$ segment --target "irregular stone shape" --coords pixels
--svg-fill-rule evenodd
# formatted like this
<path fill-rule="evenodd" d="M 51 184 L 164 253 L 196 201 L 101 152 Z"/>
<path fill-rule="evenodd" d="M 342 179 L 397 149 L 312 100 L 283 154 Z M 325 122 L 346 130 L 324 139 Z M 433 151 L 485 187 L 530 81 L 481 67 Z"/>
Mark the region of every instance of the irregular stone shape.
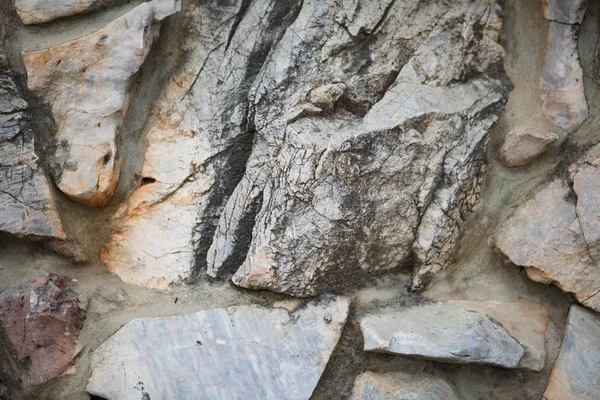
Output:
<path fill-rule="evenodd" d="M 542 0 L 542 4 L 544 12 L 545 18 L 551 21 L 554 21 L 565 24 L 581 24 L 585 15 L 585 14 L 589 0 Z"/>
<path fill-rule="evenodd" d="M 420 357 L 448 363 L 468 363 L 492 365 L 508 368 L 517 368 L 524 355 L 524 348 L 497 322 L 485 314 L 466 307 L 460 304 L 438 303 L 400 310 L 396 309 L 383 309 L 368 314 L 359 319 L 364 341 L 364 351 L 370 351 Z"/>
<path fill-rule="evenodd" d="M 275 2 L 268 0 L 252 1 L 245 10 L 243 0 L 226 3 L 219 0 L 212 0 L 190 5 L 186 13 L 186 35 L 181 37 L 180 45 L 186 53 L 185 62 L 169 84 L 157 107 L 157 119 L 149 123 L 148 146 L 142 171 L 142 184 L 114 218 L 121 224 L 101 250 L 101 260 L 125 282 L 163 289 L 170 283 L 192 278 L 206 262 L 206 255 L 220 211 L 244 167 L 251 138 L 247 129 L 249 106 L 247 98 L 250 87 L 270 49 L 296 15 L 300 1 Z M 163 235 L 169 231 L 168 240 Z"/>
<path fill-rule="evenodd" d="M 4 33 L 3 35 L 4 20 L 0 18 L 0 216 L 0 231 L 6 232 L 21 238 L 42 239 L 56 239 L 61 240 L 66 238 L 47 179 L 37 164 L 38 157 L 35 153 L 33 132 L 30 120 L 32 112 L 24 99 L 24 95 L 15 82 L 15 75 L 10 69 L 3 49 Z"/>
<path fill-rule="evenodd" d="M 59 18 L 66 17 L 97 9 L 102 8 L 121 0 L 15 0 L 14 4 L 17 12 L 21 20 L 24 24 L 38 24 L 54 20 Z"/>
<path fill-rule="evenodd" d="M 506 135 L 504 142 L 500 151 L 500 160 L 507 166 L 512 167 L 523 166 L 531 163 L 537 159 L 550 148 L 552 144 L 558 140 L 558 136 L 556 134 L 529 127 L 520 127 L 510 130 Z"/>
<path fill-rule="evenodd" d="M 6 289 L 0 292 L 0 313 L 1 331 L 6 337 L 18 359 L 26 369 L 23 379 L 26 383 L 35 385 L 40 384 L 67 372 L 72 366 L 74 358 L 78 352 L 77 339 L 84 322 L 84 313 L 78 305 L 78 298 L 72 290 L 73 283 L 71 279 L 50 274 L 49 276 L 35 277 L 27 287 Z"/>
<path fill-rule="evenodd" d="M 25 53 L 23 57 L 28 75 L 28 87 L 38 92 L 52 107 L 52 111 L 57 124 L 55 140 L 57 149 L 52 162 L 54 166 L 54 178 L 59 188 L 73 200 L 89 206 L 103 206 L 110 200 L 118 181 L 119 167 L 117 155 L 116 139 L 125 118 L 129 103 L 129 91 L 132 77 L 139 70 L 159 33 L 159 21 L 180 10 L 180 0 L 155 0 L 139 6 L 95 33 L 71 42 L 41 50 Z"/>
<path fill-rule="evenodd" d="M 459 400 L 460 398 L 453 386 L 444 380 L 433 376 L 425 375 L 413 375 L 401 372 L 393 372 L 382 374 L 378 374 L 371 372 L 364 372 L 356 378 L 350 400 L 426 400 Z"/>
<path fill-rule="evenodd" d="M 334 84 L 330 84 L 318 87 L 314 89 L 310 92 L 309 99 L 310 102 L 319 107 L 326 108 L 332 106 L 344 93 L 346 89 L 346 85 L 342 83 L 338 83 Z"/>
<path fill-rule="evenodd" d="M 525 352 L 518 365 L 519 368 L 524 368 L 539 371 L 544 368 L 546 356 L 545 345 L 545 336 L 549 319 L 549 315 L 547 310 L 544 306 L 528 301 L 503 302 L 491 301 L 449 301 L 447 304 L 477 311 L 486 315 L 500 323 L 507 333 L 517 340 L 523 348 Z"/>
<path fill-rule="evenodd" d="M 487 75 L 489 65 L 501 61 L 503 52 L 496 40 L 500 21 L 497 3 L 489 1 L 425 4 L 414 1 L 380 2 L 378 8 L 357 0 L 355 11 L 319 1 L 305 1 L 298 17 L 273 51 L 257 82 L 252 123 L 256 130 L 254 145 L 244 176 L 226 204 L 208 255 L 208 275 L 227 276 L 237 270 L 232 281 L 239 286 L 276 291 L 299 296 L 311 295 L 332 286 L 359 283 L 366 275 L 391 270 L 416 258 L 418 270 L 416 282 L 421 286 L 449 260 L 460 222 L 475 202 L 486 134 L 496 118 L 505 91 L 500 81 Z M 328 111 L 321 113 L 305 104 L 315 87 L 314 83 L 345 83 L 346 91 Z M 356 50 L 356 38 L 351 36 L 357 20 L 366 25 L 356 32 L 377 32 L 377 39 L 364 44 L 364 54 Z M 400 72 L 390 88 L 378 86 L 395 71 Z M 364 74 L 379 84 L 371 88 L 355 78 Z M 378 22 L 373 13 L 388 9 Z M 371 109 L 363 118 L 364 104 Z"/>
<path fill-rule="evenodd" d="M 580 223 L 583 236 L 588 250 L 591 257 L 596 263 L 600 262 L 600 153 L 600 145 L 596 145 L 589 150 L 577 166 L 572 167 L 572 175 L 573 190 L 577 197 L 576 212 Z M 600 289 L 600 279 L 599 281 L 598 289 Z"/>
<path fill-rule="evenodd" d="M 497 235 L 496 246 L 512 262 L 525 268 L 529 278 L 535 281 L 548 284 L 553 283 L 565 291 L 573 293 L 579 302 L 594 309 L 600 309 L 600 268 L 590 254 L 590 248 L 582 231 L 575 204 L 570 198 L 574 197 L 566 183 L 560 180 L 554 180 L 540 191 L 531 199 L 520 206 L 502 225 Z"/>
<path fill-rule="evenodd" d="M 600 316 L 596 313 L 577 305 L 573 305 L 570 310 L 565 330 L 565 334 L 559 355 L 556 361 L 546 390 L 543 396 L 543 400 L 591 400 L 600 398 L 600 370 L 598 366 L 600 362 L 600 349 L 597 338 L 600 337 Z"/>
<path fill-rule="evenodd" d="M 548 37 L 548 49 L 540 80 L 542 107 L 543 112 L 559 127 L 569 132 L 575 131 L 588 118 L 588 108 L 585 96 L 583 82 L 583 72 L 579 63 L 577 45 L 579 26 L 550 21 Z"/>
<path fill-rule="evenodd" d="M 348 314 L 349 300 L 342 298 L 310 303 L 295 310 L 246 306 L 210 310 L 177 317 L 136 319 L 128 323 L 95 351 L 92 360 L 92 373 L 87 388 L 89 393 L 111 400 L 140 398 L 157 399 L 175 398 L 180 399 L 204 398 L 211 399 L 309 399 L 340 336 Z"/>

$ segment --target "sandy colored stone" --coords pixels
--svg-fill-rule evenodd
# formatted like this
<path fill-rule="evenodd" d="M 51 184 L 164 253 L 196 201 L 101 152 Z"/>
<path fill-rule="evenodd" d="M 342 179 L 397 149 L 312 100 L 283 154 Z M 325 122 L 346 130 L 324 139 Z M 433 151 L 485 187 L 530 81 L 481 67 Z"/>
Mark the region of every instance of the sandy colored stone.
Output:
<path fill-rule="evenodd" d="M 545 152 L 559 139 L 556 134 L 544 131 L 539 129 L 523 126 L 511 130 L 507 133 L 503 144 L 500 151 L 500 160 L 507 166 L 512 167 L 523 166 L 531 163 L 537 159 Z"/>
<path fill-rule="evenodd" d="M 350 400 L 456 400 L 460 399 L 454 387 L 443 379 L 425 374 L 409 374 L 401 372 L 390 372 L 383 374 L 379 374 L 371 372 L 366 372 L 361 374 L 356 378 Z"/>
<path fill-rule="evenodd" d="M 14 3 L 17 13 L 24 24 L 37 24 L 51 21 L 59 18 L 66 17 L 108 6 L 119 1 L 123 2 L 125 0 L 15 0 Z"/>
<path fill-rule="evenodd" d="M 194 314 L 172 317 L 135 319 L 124 326 L 95 351 L 92 360 L 92 372 L 87 388 L 88 393 L 110 400 L 137 399 L 293 399 L 304 400 L 310 397 L 339 339 L 348 314 L 349 302 L 345 297 L 311 302 L 291 311 L 285 308 L 265 308 L 257 306 L 244 306 L 198 312 Z"/>
<path fill-rule="evenodd" d="M 67 372 L 72 367 L 74 358 L 78 352 L 77 339 L 84 322 L 84 314 L 78 304 L 78 298 L 72 290 L 74 283 L 70 278 L 51 275 L 34 278 L 28 287 L 20 288 L 11 288 L 0 291 L 0 318 L 1 326 L 0 333 L 4 334 L 25 371 L 23 378 L 27 384 L 38 385 Z"/>
<path fill-rule="evenodd" d="M 578 129 L 588 117 L 588 107 L 585 96 L 583 83 L 583 71 L 580 65 L 577 47 L 579 26 L 549 21 L 548 48 L 540 80 L 542 110 L 554 124 L 571 133 Z"/>
<path fill-rule="evenodd" d="M 594 400 L 600 398 L 600 347 L 598 341 L 600 334 L 600 316 L 593 311 L 577 305 L 573 305 L 570 310 L 565 330 L 565 334 L 559 355 L 556 361 L 546 390 L 543 396 L 543 400 Z"/>
<path fill-rule="evenodd" d="M 101 251 L 101 260 L 125 282 L 164 290 L 170 283 L 185 281 L 195 277 L 206 262 L 206 255 L 219 214 L 236 181 L 235 177 L 244 166 L 247 155 L 243 149 L 248 138 L 246 117 L 248 112 L 248 91 L 272 44 L 286 27 L 297 5 L 291 2 L 282 7 L 269 0 L 255 1 L 245 10 L 243 0 L 237 0 L 226 4 L 219 0 L 211 0 L 198 5 L 191 4 L 185 12 L 190 19 L 179 44 L 186 53 L 185 61 L 171 80 L 155 107 L 156 118 L 148 124 L 148 145 L 141 173 L 141 185 L 115 216 L 117 228 Z"/>
<path fill-rule="evenodd" d="M 59 188 L 73 200 L 89 206 L 103 206 L 110 200 L 119 179 L 119 164 L 116 140 L 126 115 L 129 103 L 129 91 L 132 77 L 139 70 L 159 32 L 159 21 L 179 10 L 179 0 L 155 0 L 139 6 L 95 33 L 74 41 L 42 50 L 25 53 L 23 57 L 28 76 L 28 87 L 41 95 L 44 100 L 51 105 L 56 124 L 54 138 L 58 148 L 51 162 L 54 167 L 54 178 Z"/>
<path fill-rule="evenodd" d="M 529 278 L 538 282 L 557 285 L 564 291 L 573 293 L 579 302 L 594 309 L 600 309 L 600 269 L 591 255 L 590 249 L 583 232 L 576 210 L 576 206 L 573 194 L 565 182 L 556 179 L 543 188 L 531 199 L 522 204 L 502 225 L 497 236 L 496 245 L 513 263 L 525 267 Z"/>
<path fill-rule="evenodd" d="M 333 105 L 344 93 L 346 89 L 346 85 L 342 83 L 335 83 L 321 86 L 314 89 L 310 92 L 309 97 L 309 101 L 315 105 L 319 107 L 329 107 Z"/>
<path fill-rule="evenodd" d="M 515 368 L 519 366 L 525 351 L 518 341 L 505 330 L 503 326 L 487 315 L 462 304 L 438 303 L 402 309 L 393 308 L 374 310 L 359 319 L 364 341 L 364 350 L 424 358 L 449 363 L 467 363 L 492 365 L 507 368 Z M 490 305 L 491 311 L 497 310 L 497 305 Z"/>

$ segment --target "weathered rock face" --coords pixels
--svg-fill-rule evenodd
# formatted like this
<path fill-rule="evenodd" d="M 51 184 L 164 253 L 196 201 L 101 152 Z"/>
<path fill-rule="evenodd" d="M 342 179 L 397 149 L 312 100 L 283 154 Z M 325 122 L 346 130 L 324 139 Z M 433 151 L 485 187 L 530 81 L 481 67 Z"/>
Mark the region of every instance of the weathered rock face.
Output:
<path fill-rule="evenodd" d="M 597 339 L 600 335 L 600 316 L 596 313 L 574 304 L 570 310 L 561 350 L 552 372 L 548 386 L 542 400 L 590 400 L 600 398 L 600 371 L 598 367 L 600 360 L 600 350 Z"/>
<path fill-rule="evenodd" d="M 142 186 L 136 190 L 116 217 L 124 223 L 102 250 L 101 258 L 108 268 L 127 282 L 155 288 L 164 288 L 171 282 L 191 278 L 206 261 L 206 254 L 220 210 L 246 161 L 248 136 L 247 117 L 249 108 L 247 93 L 270 48 L 297 13 L 299 1 L 255 1 L 243 8 L 244 2 L 239 0 L 226 5 L 216 0 L 191 5 L 186 14 L 188 35 L 181 38 L 180 46 L 186 53 L 186 61 L 170 83 L 158 106 L 158 117 L 148 132 L 148 147 L 142 172 Z M 170 232 L 167 241 L 164 232 Z"/>
<path fill-rule="evenodd" d="M 375 399 L 382 400 L 459 400 L 460 398 L 455 389 L 448 383 L 445 380 L 431 376 L 421 375 L 416 376 L 400 372 L 394 372 L 383 374 L 378 374 L 370 372 L 365 372 L 356 378 L 352 394 L 350 400 L 371 400 Z"/>
<path fill-rule="evenodd" d="M 78 304 L 78 300 L 72 289 L 73 283 L 69 278 L 51 275 L 36 278 L 25 288 L 6 289 L 0 292 L 0 317 L 1 327 L 0 331 L 6 338 L 12 347 L 10 351 L 15 353 L 18 359 L 27 370 L 23 379 L 26 383 L 36 385 L 68 372 L 78 351 L 77 342 L 79 331 L 83 327 L 84 315 Z"/>
<path fill-rule="evenodd" d="M 579 29 L 589 0 L 544 0 L 545 17 L 549 20 L 548 49 L 540 81 L 542 110 L 556 125 L 569 132 L 575 131 L 588 117 L 588 108 L 583 87 L 583 71 L 580 67 L 577 46 Z"/>
<path fill-rule="evenodd" d="M 349 308 L 348 300 L 342 298 L 320 301 L 292 311 L 282 308 L 269 309 L 253 306 L 244 306 L 225 309 L 215 309 L 177 317 L 132 320 L 95 351 L 92 363 L 92 372 L 87 389 L 89 393 L 111 400 L 137 398 L 152 399 L 156 398 L 257 399 L 309 399 L 341 334 Z"/>
<path fill-rule="evenodd" d="M 126 115 L 129 103 L 129 91 L 131 79 L 143 63 L 153 42 L 158 35 L 159 21 L 179 10 L 179 0 L 155 0 L 139 6 L 95 33 L 75 41 L 38 51 L 26 53 L 23 57 L 28 75 L 28 87 L 41 95 L 45 101 L 51 104 L 56 124 L 55 140 L 57 150 L 51 162 L 54 166 L 54 178 L 59 188 L 73 200 L 89 206 L 101 206 L 106 204 L 111 197 L 118 181 L 119 171 L 117 136 Z"/>
<path fill-rule="evenodd" d="M 54 239 L 61 240 L 66 238 L 47 179 L 38 166 L 38 158 L 35 153 L 33 132 L 30 124 L 31 112 L 22 92 L 16 83 L 16 76 L 10 69 L 4 51 L 4 21 L 0 15 L 0 66 L 0 226 L 0 230 L 22 238 L 41 239 Z"/>
<path fill-rule="evenodd" d="M 531 199 L 519 207 L 516 212 L 505 221 L 497 236 L 496 245 L 513 263 L 525 267 L 530 278 L 536 281 L 548 284 L 553 283 L 565 291 L 573 293 L 580 303 L 600 311 L 600 279 L 598 263 L 600 259 L 600 229 L 597 218 L 600 213 L 600 203 L 598 199 L 598 189 L 600 182 L 600 146 L 597 145 L 590 150 L 577 165 L 571 167 L 573 190 L 568 186 L 572 183 L 558 179 L 553 181 L 543 188 Z"/>
<path fill-rule="evenodd" d="M 508 132 L 506 136 L 500 152 L 500 159 L 506 166 L 513 167 L 528 165 L 534 161 L 550 148 L 552 144 L 559 140 L 556 134 L 529 127 L 519 127 Z"/>
<path fill-rule="evenodd" d="M 21 20 L 25 24 L 35 24 L 42 23 L 96 9 L 124 0 L 31 0 L 14 0 L 15 8 Z"/>
<path fill-rule="evenodd" d="M 544 367 L 545 355 L 544 341 L 548 318 L 548 313 L 544 307 L 528 302 L 485 302 L 452 301 L 445 303 L 432 304 L 408 308 L 390 308 L 375 310 L 361 317 L 359 321 L 363 334 L 365 351 L 371 351 L 422 357 L 444 362 L 486 364 L 510 368 L 518 367 L 540 370 Z"/>
<path fill-rule="evenodd" d="M 501 61 L 503 50 L 496 42 L 500 23 L 498 6 L 494 1 L 458 2 L 450 5 L 383 1 L 378 8 L 355 2 L 348 10 L 319 1 L 305 1 L 298 17 L 269 56 L 250 96 L 254 107 L 250 124 L 256 129 L 254 144 L 245 174 L 224 208 L 208 257 L 208 275 L 221 276 L 235 272 L 233 283 L 247 288 L 267 289 L 299 296 L 311 295 L 337 280 L 346 282 L 361 273 L 369 274 L 392 269 L 416 259 L 415 287 L 420 287 L 449 260 L 460 221 L 475 202 L 486 134 L 496 118 L 496 106 L 503 100 L 503 83 L 486 74 L 491 64 Z M 369 40 L 354 35 L 361 31 Z"/>

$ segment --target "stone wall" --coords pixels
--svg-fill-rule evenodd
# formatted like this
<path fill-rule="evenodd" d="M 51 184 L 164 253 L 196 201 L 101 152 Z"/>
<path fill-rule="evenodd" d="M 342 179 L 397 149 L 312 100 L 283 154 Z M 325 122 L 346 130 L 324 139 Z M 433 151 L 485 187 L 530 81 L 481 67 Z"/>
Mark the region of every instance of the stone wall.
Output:
<path fill-rule="evenodd" d="M 600 399 L 599 350 L 592 338 L 600 333 L 600 200 L 600 131 L 595 129 L 600 5 L 584 0 L 226 0 L 13 0 L 0 5 L 0 355 L 0 398 L 5 399 L 541 399 Z"/>

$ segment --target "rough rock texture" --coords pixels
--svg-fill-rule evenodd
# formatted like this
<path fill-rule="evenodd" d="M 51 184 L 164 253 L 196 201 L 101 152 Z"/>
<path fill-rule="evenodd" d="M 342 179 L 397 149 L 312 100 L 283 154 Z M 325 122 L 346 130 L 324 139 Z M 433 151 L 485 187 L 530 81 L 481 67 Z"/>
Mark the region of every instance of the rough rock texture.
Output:
<path fill-rule="evenodd" d="M 311 0 L 303 2 L 301 12 L 271 53 L 250 95 L 253 108 L 249 124 L 256 129 L 253 148 L 244 176 L 226 204 L 208 255 L 208 275 L 224 277 L 234 272 L 233 282 L 239 286 L 305 296 L 349 280 L 416 262 L 415 287 L 420 287 L 449 261 L 461 220 L 475 203 L 486 135 L 503 99 L 504 84 L 487 74 L 489 66 L 502 60 L 503 51 L 496 41 L 501 23 L 496 2 L 486 1 L 426 4 L 415 1 L 380 1 L 375 8 L 356 0 L 347 9 Z"/>
<path fill-rule="evenodd" d="M 25 24 L 36 24 L 51 21 L 60 18 L 70 16 L 88 11 L 94 10 L 122 0 L 14 0 L 15 8 L 21 20 Z"/>
<path fill-rule="evenodd" d="M 503 144 L 500 151 L 500 160 L 507 166 L 512 167 L 523 166 L 531 163 L 537 159 L 545 152 L 559 139 L 556 134 L 529 127 L 524 126 L 513 129 L 507 133 Z"/>
<path fill-rule="evenodd" d="M 34 278 L 27 287 L 6 289 L 0 292 L 0 319 L 1 325 L 0 334 L 4 335 L 11 347 L 10 351 L 14 352 L 26 371 L 23 378 L 26 383 L 36 385 L 68 372 L 78 351 L 77 342 L 79 331 L 83 327 L 84 315 L 78 304 L 78 300 L 71 288 L 74 283 L 69 278 L 52 275 Z"/>
<path fill-rule="evenodd" d="M 574 132 L 588 117 L 588 107 L 585 96 L 583 82 L 583 71 L 580 65 L 577 47 L 579 30 L 587 5 L 588 0 L 552 0 L 545 2 L 545 16 L 549 20 L 548 47 L 546 58 L 540 79 L 541 99 L 543 103 L 542 110 L 556 125 L 569 132 Z"/>
<path fill-rule="evenodd" d="M 600 213 L 600 203 L 598 195 L 600 180 L 600 146 L 596 145 L 575 165 L 571 167 L 571 178 L 569 182 L 559 179 L 554 180 L 535 194 L 533 198 L 523 204 L 505 221 L 497 235 L 496 245 L 513 263 L 525 267 L 530 278 L 536 281 L 548 284 L 553 283 L 565 291 L 573 293 L 580 303 L 600 311 L 600 268 L 597 264 L 600 260 L 600 228 L 598 220 Z"/>
<path fill-rule="evenodd" d="M 459 400 L 460 398 L 455 389 L 449 383 L 442 379 L 426 375 L 412 375 L 400 372 L 394 372 L 382 374 L 378 374 L 371 372 L 365 372 L 356 378 L 354 386 L 350 400 L 450 400 Z"/>
<path fill-rule="evenodd" d="M 23 57 L 28 75 L 28 87 L 42 96 L 51 105 L 56 124 L 55 131 L 56 152 L 52 161 L 54 178 L 59 188 L 73 200 L 89 206 L 103 206 L 110 200 L 118 181 L 119 167 L 117 137 L 126 115 L 129 103 L 129 90 L 132 77 L 139 70 L 159 32 L 159 21 L 179 10 L 179 0 L 155 0 L 139 6 L 95 33 L 74 41 L 42 50 L 26 53 Z"/>
<path fill-rule="evenodd" d="M 570 310 L 562 346 L 551 375 L 548 386 L 543 396 L 543 400 L 590 400 L 600 398 L 600 370 L 598 366 L 600 362 L 600 348 L 597 340 L 600 335 L 600 316 L 596 313 L 574 304 Z"/>
<path fill-rule="evenodd" d="M 142 185 L 132 196 L 117 215 L 122 224 L 102 250 L 101 258 L 108 268 L 127 282 L 155 288 L 164 288 L 171 282 L 193 277 L 206 262 L 206 254 L 220 210 L 246 161 L 249 136 L 247 125 L 249 108 L 247 94 L 254 79 L 274 42 L 282 35 L 283 31 L 297 13 L 300 1 L 254 1 L 245 7 L 243 1 L 238 0 L 226 5 L 216 0 L 191 5 L 186 14 L 188 35 L 181 37 L 180 48 L 186 52 L 186 61 L 171 81 L 158 105 L 157 120 L 152 123 L 148 137 L 149 142 L 142 171 Z M 163 232 L 169 232 L 169 239 L 165 241 Z"/>
<path fill-rule="evenodd" d="M 265 309 L 254 305 L 204 311 L 189 315 L 168 318 L 136 319 L 127 324 L 95 351 L 92 363 L 92 372 L 87 389 L 89 393 L 111 400 L 140 398 L 149 399 L 185 398 L 196 399 L 309 399 L 341 334 L 348 312 L 349 300 L 342 298 L 310 303 L 295 310 L 280 308 Z"/>
<path fill-rule="evenodd" d="M 542 4 L 545 18 L 551 21 L 554 21 L 565 24 L 581 24 L 583 20 L 589 1 L 590 0 L 542 0 Z"/>
<path fill-rule="evenodd" d="M 38 166 L 38 158 L 35 153 L 33 132 L 30 123 L 31 112 L 22 92 L 16 84 L 16 76 L 10 69 L 4 51 L 4 20 L 0 18 L 0 209 L 0 230 L 24 238 L 43 239 L 41 238 L 62 239 L 66 238 L 46 177 Z"/>
<path fill-rule="evenodd" d="M 545 356 L 544 347 L 544 334 L 547 321 L 547 312 L 536 316 L 536 311 L 543 308 L 535 305 L 528 310 L 529 303 L 482 303 L 482 310 L 478 311 L 479 304 L 472 302 L 452 302 L 426 305 L 403 309 L 381 309 L 364 316 L 359 320 L 364 339 L 364 351 L 371 351 L 420 357 L 451 363 L 469 363 L 493 365 L 507 368 L 526 367 L 540 370 Z M 532 318 L 534 322 L 531 326 L 526 318 Z M 525 346 L 530 353 L 525 359 Z M 508 321 L 506 329 L 502 320 Z M 524 347 L 518 342 L 527 343 Z M 494 317 L 500 317 L 499 322 Z M 521 327 L 524 322 L 528 324 Z"/>

